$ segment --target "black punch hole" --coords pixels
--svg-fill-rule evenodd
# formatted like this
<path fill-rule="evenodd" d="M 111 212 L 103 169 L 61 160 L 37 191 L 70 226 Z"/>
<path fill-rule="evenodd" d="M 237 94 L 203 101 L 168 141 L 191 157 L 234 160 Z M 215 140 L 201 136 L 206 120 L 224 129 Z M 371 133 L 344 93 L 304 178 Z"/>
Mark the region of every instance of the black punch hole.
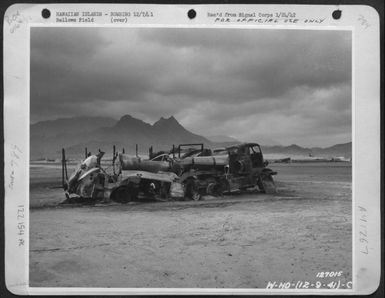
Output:
<path fill-rule="evenodd" d="M 42 12 L 42 17 L 46 19 L 48 19 L 49 18 L 51 14 L 49 9 L 43 9 Z"/>
<path fill-rule="evenodd" d="M 337 20 L 341 18 L 342 11 L 338 9 L 338 10 L 333 11 L 332 16 L 335 20 Z"/>
<path fill-rule="evenodd" d="M 196 11 L 194 9 L 190 9 L 188 12 L 188 16 L 190 19 L 194 19 L 196 16 Z"/>

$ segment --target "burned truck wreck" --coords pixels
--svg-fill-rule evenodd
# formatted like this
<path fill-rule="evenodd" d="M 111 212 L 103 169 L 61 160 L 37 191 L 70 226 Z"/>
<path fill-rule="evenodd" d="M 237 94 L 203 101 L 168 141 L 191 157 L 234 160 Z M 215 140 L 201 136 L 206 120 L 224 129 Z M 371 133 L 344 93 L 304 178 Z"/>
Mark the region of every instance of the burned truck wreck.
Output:
<path fill-rule="evenodd" d="M 178 162 L 182 169 L 180 177 L 182 182 L 186 187 L 186 195 L 192 199 L 199 199 L 201 195 L 207 194 L 217 196 L 222 194 L 239 190 L 241 191 L 258 186 L 259 191 L 266 193 L 276 193 L 276 188 L 272 176 L 278 173 L 266 167 L 269 163 L 263 159 L 262 152 L 259 145 L 255 143 L 246 143 L 226 148 L 220 151 L 216 151 L 211 155 L 189 157 L 181 158 Z"/>
<path fill-rule="evenodd" d="M 71 176 L 67 179 L 67 168 L 65 154 L 63 149 L 62 168 L 63 186 L 67 198 L 65 202 L 70 203 L 78 198 L 92 202 L 106 202 L 113 201 L 121 203 L 146 199 L 165 201 L 170 200 L 200 200 L 204 195 L 221 196 L 228 193 L 243 191 L 247 189 L 253 189 L 263 193 L 275 193 L 276 189 L 273 177 L 277 173 L 267 167 L 268 162 L 264 160 L 260 146 L 256 143 L 246 143 L 238 145 L 214 150 L 205 147 L 201 144 L 182 144 L 166 153 L 161 154 L 150 159 L 143 159 L 138 156 L 132 156 L 122 153 L 113 153 L 112 165 L 113 171 L 109 172 L 102 167 L 101 162 L 104 153 L 100 152 L 96 155 L 88 156 L 78 167 Z M 190 149 L 191 145 L 199 145 L 200 149 Z"/>
<path fill-rule="evenodd" d="M 177 174 L 172 171 L 172 167 L 173 163 L 169 160 L 160 161 L 144 160 L 139 157 L 132 157 L 122 153 L 118 154 L 118 162 L 116 167 L 118 168 L 116 187 L 112 192 L 110 196 L 111 200 L 124 203 L 142 198 L 147 198 L 159 200 L 182 199 L 184 196 L 183 186 Z"/>

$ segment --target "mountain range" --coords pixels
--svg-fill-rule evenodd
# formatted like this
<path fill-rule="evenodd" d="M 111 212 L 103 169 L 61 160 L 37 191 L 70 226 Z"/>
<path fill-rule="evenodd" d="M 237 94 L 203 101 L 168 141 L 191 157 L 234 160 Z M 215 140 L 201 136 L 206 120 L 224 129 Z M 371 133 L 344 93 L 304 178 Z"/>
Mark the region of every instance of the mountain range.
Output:
<path fill-rule="evenodd" d="M 81 117 L 52 120 L 35 123 L 30 126 L 30 139 L 31 143 L 30 158 L 32 160 L 44 158 L 59 158 L 61 148 L 65 148 L 67 156 L 75 158 L 84 155 L 84 148 L 87 147 L 88 151 L 95 152 L 100 149 L 107 152 L 112 151 L 113 144 L 120 151 L 124 148 L 126 152 L 134 154 L 136 144 L 138 144 L 139 152 L 143 153 L 147 153 L 150 146 L 154 146 L 154 150 L 169 150 L 173 144 L 177 145 L 183 143 L 203 143 L 207 146 L 211 146 L 212 142 L 204 137 L 193 133 L 187 130 L 172 116 L 166 119 L 162 117 L 152 125 L 129 115 L 125 115 L 117 121 L 111 118 L 93 117 Z"/>
<path fill-rule="evenodd" d="M 352 142 L 347 143 L 339 144 L 324 148 L 317 147 L 313 147 L 309 148 L 299 146 L 294 144 L 289 146 L 261 146 L 263 153 L 268 154 L 278 154 L 290 156 L 293 155 L 309 156 L 330 157 L 339 157 L 352 158 Z"/>
<path fill-rule="evenodd" d="M 162 150 L 170 150 L 173 144 L 194 143 L 202 143 L 208 148 L 225 147 L 241 142 L 231 137 L 221 135 L 217 136 L 205 137 L 191 132 L 185 128 L 172 116 L 168 118 L 161 118 L 152 125 L 129 115 L 125 115 L 118 120 L 106 117 L 85 117 L 63 118 L 55 120 L 41 121 L 30 126 L 30 160 L 45 159 L 56 159 L 60 157 L 61 148 L 65 148 L 68 158 L 80 158 L 84 156 L 84 148 L 87 147 L 88 151 L 96 152 L 99 148 L 110 155 L 114 144 L 119 152 L 124 148 L 126 153 L 135 154 L 135 147 L 138 143 L 139 153 L 145 154 L 152 145 L 155 151 Z M 306 155 L 310 153 L 314 155 L 326 155 L 351 157 L 351 143 L 341 144 L 326 148 L 304 148 L 296 145 L 284 146 L 262 146 L 263 153 L 275 153 L 291 155 Z"/>

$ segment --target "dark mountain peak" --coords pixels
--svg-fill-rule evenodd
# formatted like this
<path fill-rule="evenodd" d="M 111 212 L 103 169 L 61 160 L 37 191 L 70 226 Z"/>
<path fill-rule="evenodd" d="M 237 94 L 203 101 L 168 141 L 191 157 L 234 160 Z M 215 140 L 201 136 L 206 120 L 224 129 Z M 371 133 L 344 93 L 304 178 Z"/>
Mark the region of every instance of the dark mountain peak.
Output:
<path fill-rule="evenodd" d="M 118 122 L 116 123 L 115 127 L 120 128 L 120 127 L 137 126 L 149 126 L 149 124 L 144 122 L 145 121 L 132 117 L 132 116 L 127 114 L 127 115 L 122 116 Z"/>
<path fill-rule="evenodd" d="M 352 142 L 346 142 L 348 143 L 343 143 L 334 145 L 328 148 L 341 148 L 339 147 L 344 148 L 342 147 L 351 148 L 352 146 Z"/>
<path fill-rule="evenodd" d="M 158 127 L 170 129 L 173 128 L 183 128 L 183 126 L 176 120 L 174 116 L 169 116 L 171 117 L 167 118 L 162 117 L 152 125 L 155 127 Z"/>
<path fill-rule="evenodd" d="M 169 118 L 162 117 L 156 122 L 154 123 L 161 122 L 178 122 L 175 118 L 174 116 L 170 116 Z"/>
<path fill-rule="evenodd" d="M 120 118 L 118 122 L 122 122 L 129 121 L 133 119 L 139 120 L 141 119 L 137 119 L 128 114 L 127 114 L 125 115 L 124 115 Z"/>
<path fill-rule="evenodd" d="M 290 149 L 302 149 L 300 150 L 307 149 L 302 147 L 301 147 L 295 144 L 292 144 L 288 146 L 285 148 Z"/>
<path fill-rule="evenodd" d="M 167 119 L 163 117 L 162 116 L 159 120 L 154 123 L 154 125 L 158 125 L 156 124 L 167 122 Z"/>

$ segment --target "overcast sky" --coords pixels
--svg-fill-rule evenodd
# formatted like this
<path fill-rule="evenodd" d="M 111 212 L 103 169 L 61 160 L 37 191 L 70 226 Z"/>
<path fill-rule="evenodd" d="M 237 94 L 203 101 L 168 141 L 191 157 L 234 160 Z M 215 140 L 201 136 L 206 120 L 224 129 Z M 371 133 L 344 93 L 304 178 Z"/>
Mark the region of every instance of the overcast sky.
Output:
<path fill-rule="evenodd" d="M 95 116 L 108 116 L 118 119 L 126 113 L 150 123 L 162 117 L 174 116 L 181 124 L 192 132 L 206 136 L 219 135 L 229 135 L 243 141 L 255 141 L 267 145 L 278 144 L 285 145 L 296 144 L 304 146 L 327 146 L 351 141 L 351 33 L 347 31 L 331 31 L 223 29 L 198 29 L 68 28 L 31 28 L 31 122 L 84 115 Z"/>

